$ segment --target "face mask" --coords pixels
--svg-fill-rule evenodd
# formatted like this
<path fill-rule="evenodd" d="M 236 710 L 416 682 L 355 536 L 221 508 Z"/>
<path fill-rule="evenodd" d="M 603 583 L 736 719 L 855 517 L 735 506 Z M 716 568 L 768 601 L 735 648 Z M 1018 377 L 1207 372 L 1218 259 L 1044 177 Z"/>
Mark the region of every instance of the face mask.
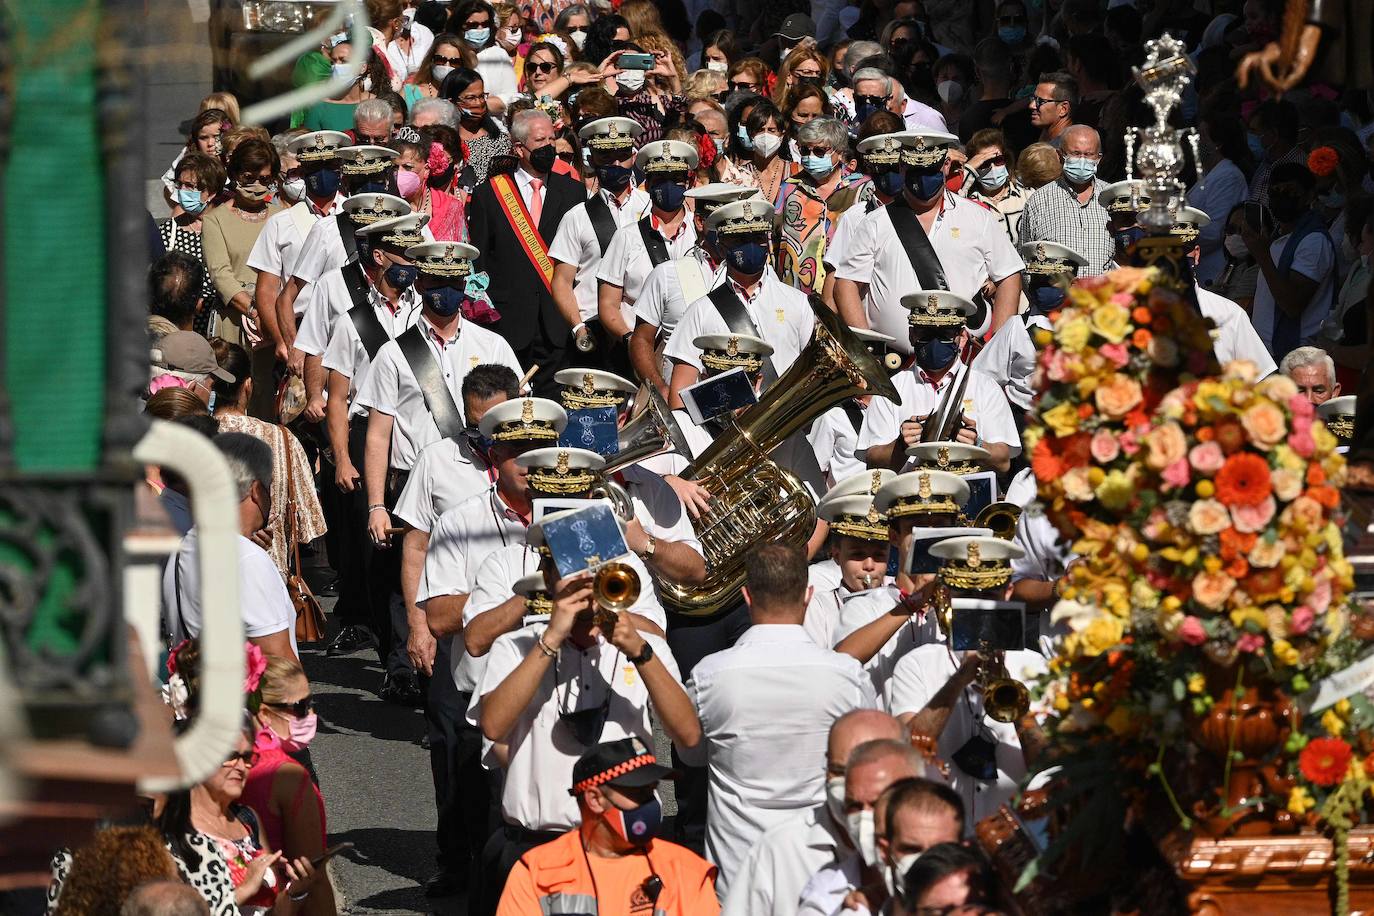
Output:
<path fill-rule="evenodd" d="M 820 88 L 823 84 L 822 78 L 818 75 L 806 75 L 804 76 L 794 76 L 794 84 L 799 87 L 802 86 L 812 85 Z"/>
<path fill-rule="evenodd" d="M 505 38 L 508 43 L 517 43 L 521 40 L 522 32 L 519 28 L 512 28 L 504 31 Z"/>
<path fill-rule="evenodd" d="M 725 152 L 725 140 L 720 138 L 713 138 L 713 144 L 716 150 L 717 156 L 723 155 Z"/>
<path fill-rule="evenodd" d="M 812 177 L 818 180 L 825 178 L 835 169 L 835 164 L 829 156 L 806 155 L 802 157 L 802 166 Z"/>
<path fill-rule="evenodd" d="M 937 93 L 943 102 L 947 104 L 953 104 L 957 102 L 962 98 L 964 91 L 962 85 L 956 81 L 950 80 L 946 80 L 937 84 Z"/>
<path fill-rule="evenodd" d="M 297 718 L 293 716 L 288 718 L 289 737 L 279 739 L 283 749 L 289 753 L 300 751 L 307 747 L 316 735 L 318 719 L 316 713 L 312 712 L 305 717 Z"/>
<path fill-rule="evenodd" d="M 306 188 L 305 183 L 303 178 L 294 178 L 283 182 L 281 186 L 281 193 L 284 199 L 293 203 L 300 201 L 305 196 Z"/>
<path fill-rule="evenodd" d="M 530 165 L 536 172 L 545 173 L 549 172 L 552 167 L 557 156 L 557 151 L 554 145 L 551 143 L 530 152 Z"/>
<path fill-rule="evenodd" d="M 349 79 L 349 72 L 350 64 L 346 62 L 334 63 L 331 67 L 331 75 L 334 80 Z"/>
<path fill-rule="evenodd" d="M 1014 46 L 1018 45 L 1026 39 L 1026 28 L 1023 26 L 1004 26 L 998 28 L 998 38 L 1008 45 Z"/>
<path fill-rule="evenodd" d="M 617 84 L 628 92 L 633 93 L 639 91 L 644 86 L 645 80 L 645 75 L 644 71 L 634 70 L 632 71 L 623 71 L 615 76 Z"/>
<path fill-rule="evenodd" d="M 359 185 L 351 189 L 351 193 L 355 194 L 376 193 L 391 193 L 391 186 L 384 178 L 370 180 Z"/>
<path fill-rule="evenodd" d="M 207 407 L 208 412 L 213 415 L 215 411 L 217 396 L 217 392 L 211 389 L 208 400 Z"/>
<path fill-rule="evenodd" d="M 1266 152 L 1263 144 L 1258 134 L 1251 132 L 1247 132 L 1247 144 L 1251 154 L 1256 163 L 1262 162 L 1266 156 Z"/>
<path fill-rule="evenodd" d="M 613 806 L 604 816 L 614 832 L 628 842 L 637 846 L 645 846 L 653 839 L 660 827 L 662 818 L 661 805 L 656 797 L 650 801 L 627 811 Z"/>
<path fill-rule="evenodd" d="M 977 175 L 977 183 L 986 190 L 993 191 L 999 189 L 1005 185 L 1009 178 L 1008 169 L 1003 165 L 990 167 L 986 173 Z"/>
<path fill-rule="evenodd" d="M 873 176 L 874 185 L 883 193 L 890 197 L 895 197 L 900 194 L 903 187 L 903 174 L 899 171 L 891 171 Z"/>
<path fill-rule="evenodd" d="M 489 40 L 491 35 L 490 28 L 475 29 L 465 30 L 463 34 L 464 40 L 471 45 L 479 48 L 485 46 Z"/>
<path fill-rule="evenodd" d="M 569 33 L 575 45 L 578 49 L 582 49 L 585 43 L 587 36 L 586 30 L 579 29 L 578 30 L 574 30 Z"/>
<path fill-rule="evenodd" d="M 304 179 L 308 193 L 317 198 L 333 198 L 337 193 L 340 185 L 341 173 L 335 169 L 325 169 L 308 174 Z"/>
<path fill-rule="evenodd" d="M 728 62 L 711 60 L 706 62 L 705 69 L 712 72 L 727 73 L 729 67 Z"/>
<path fill-rule="evenodd" d="M 271 193 L 271 186 L 259 181 L 254 181 L 253 183 L 247 184 L 237 184 L 237 189 L 241 196 L 248 200 L 255 201 L 261 201 L 266 199 Z"/>
<path fill-rule="evenodd" d="M 1230 234 L 1225 237 L 1224 242 L 1225 251 L 1235 259 L 1239 260 L 1248 257 L 1249 251 L 1241 234 Z"/>
<path fill-rule="evenodd" d="M 486 109 L 484 106 L 470 109 L 466 107 L 460 108 L 461 119 L 467 121 L 479 121 L 486 115 Z"/>
<path fill-rule="evenodd" d="M 856 105 L 856 123 L 862 124 L 873 114 L 878 111 L 883 110 L 883 106 L 873 103 L 866 102 Z"/>
<path fill-rule="evenodd" d="M 1093 179 L 1097 170 L 1097 164 L 1095 160 L 1082 157 L 1072 157 L 1065 160 L 1063 170 L 1065 177 L 1073 184 L 1085 184 Z"/>
<path fill-rule="evenodd" d="M 1333 188 L 1318 197 L 1318 202 L 1323 207 L 1329 209 L 1339 209 L 1345 206 L 1345 194 L 1339 188 Z"/>
<path fill-rule="evenodd" d="M 675 212 L 682 207 L 685 198 L 686 188 L 681 185 L 670 182 L 664 182 L 651 187 L 648 192 L 654 207 L 664 212 Z"/>
<path fill-rule="evenodd" d="M 904 175 L 904 182 L 906 189 L 912 193 L 918 200 L 927 201 L 935 197 L 943 191 L 945 186 L 945 177 L 942 171 L 924 172 L 914 168 L 908 168 Z"/>
<path fill-rule="evenodd" d="M 874 813 L 872 809 L 848 813 L 846 819 L 847 830 L 851 839 L 866 865 L 872 867 L 878 864 L 879 858 L 876 843 L 876 833 L 874 821 Z"/>
<path fill-rule="evenodd" d="M 1046 313 L 1059 307 L 1065 297 L 1063 290 L 1055 286 L 1040 286 L 1031 290 L 1030 298 L 1031 308 L 1035 312 Z"/>
<path fill-rule="evenodd" d="M 754 151 L 764 158 L 768 158 L 777 153 L 781 146 L 782 141 L 779 135 L 760 133 L 752 136 L 752 143 Z"/>
<path fill-rule="evenodd" d="M 743 148 L 747 150 L 754 150 L 754 144 L 750 137 L 744 124 L 741 124 L 737 126 L 736 135 Z"/>
<path fill-rule="evenodd" d="M 432 75 L 435 83 L 442 83 L 445 78 L 454 71 L 454 67 L 447 65 L 436 65 L 432 67 Z"/>
<path fill-rule="evenodd" d="M 959 348 L 956 342 L 937 339 L 933 339 L 919 343 L 916 347 L 916 361 L 921 368 L 930 371 L 938 371 L 947 368 L 954 360 L 958 354 Z"/>
<path fill-rule="evenodd" d="M 898 897 L 906 875 L 910 869 L 920 857 L 920 853 L 913 853 L 902 857 L 895 863 L 884 869 L 883 876 L 890 897 Z"/>
<path fill-rule="evenodd" d="M 400 170 L 397 174 L 397 186 L 400 196 L 408 198 L 419 191 L 422 183 L 417 173 L 405 170 Z"/>
<path fill-rule="evenodd" d="M 726 259 L 729 265 L 744 275 L 753 276 L 762 273 L 767 263 L 768 257 L 768 247 L 762 243 L 754 241 L 741 244 L 737 244 L 726 251 Z"/>
<path fill-rule="evenodd" d="M 176 192 L 177 201 L 183 210 L 191 214 L 198 214 L 206 208 L 207 204 L 202 198 L 200 191 L 193 189 L 184 189 L 178 188 Z"/>
<path fill-rule="evenodd" d="M 445 318 L 451 317 L 459 311 L 465 298 L 464 291 L 458 287 L 448 286 L 441 286 L 426 290 L 421 294 L 422 304 L 440 317 Z"/>
<path fill-rule="evenodd" d="M 412 286 L 418 274 L 418 269 L 412 265 L 392 264 L 385 269 L 384 276 L 385 280 L 392 288 L 403 292 Z"/>
<path fill-rule="evenodd" d="M 602 166 L 596 169 L 598 180 L 603 188 L 617 193 L 629 185 L 632 175 L 632 169 L 616 164 Z"/>
<path fill-rule="evenodd" d="M 827 778 L 826 785 L 826 804 L 827 810 L 834 822 L 839 825 L 847 825 L 847 818 L 845 808 L 845 776 L 832 776 Z"/>

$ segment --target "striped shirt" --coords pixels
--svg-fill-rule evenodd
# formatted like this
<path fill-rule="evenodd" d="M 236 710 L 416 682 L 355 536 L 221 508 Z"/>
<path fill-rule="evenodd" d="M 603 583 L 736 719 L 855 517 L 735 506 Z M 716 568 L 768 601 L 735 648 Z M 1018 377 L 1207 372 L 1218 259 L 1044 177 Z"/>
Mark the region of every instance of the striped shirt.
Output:
<path fill-rule="evenodd" d="M 1018 228 L 1018 245 L 1033 241 L 1049 241 L 1065 245 L 1085 257 L 1088 264 L 1079 271 L 1081 276 L 1103 275 L 1110 267 L 1114 253 L 1114 243 L 1108 228 L 1108 214 L 1097 198 L 1107 184 L 1100 179 L 1094 179 L 1091 197 L 1086 203 L 1079 203 L 1076 194 L 1062 177 L 1036 191 L 1027 200 Z"/>

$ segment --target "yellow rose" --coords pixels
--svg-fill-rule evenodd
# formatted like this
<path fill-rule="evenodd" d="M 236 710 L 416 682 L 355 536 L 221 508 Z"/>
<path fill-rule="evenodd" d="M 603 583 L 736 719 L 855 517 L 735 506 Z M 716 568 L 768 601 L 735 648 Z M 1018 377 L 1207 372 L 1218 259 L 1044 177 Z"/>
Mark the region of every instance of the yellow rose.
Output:
<path fill-rule="evenodd" d="M 1336 713 L 1334 709 L 1327 709 L 1322 715 L 1321 720 L 1321 724 L 1328 734 L 1334 737 L 1339 737 L 1346 729 L 1346 722 Z"/>
<path fill-rule="evenodd" d="M 1273 568 L 1279 565 L 1285 554 L 1285 548 L 1283 542 L 1277 539 L 1271 543 L 1260 537 L 1247 556 L 1247 561 L 1252 567 L 1264 569 Z"/>
<path fill-rule="evenodd" d="M 1113 373 L 1107 380 L 1097 387 L 1094 397 L 1098 409 L 1107 417 L 1115 419 L 1122 418 L 1141 403 L 1143 396 L 1139 383 L 1134 379 L 1119 373 Z"/>
<path fill-rule="evenodd" d="M 1248 606 L 1230 611 L 1229 616 L 1232 623 L 1238 630 L 1244 629 L 1247 623 L 1253 623 L 1262 631 L 1268 631 L 1268 617 L 1264 611 L 1252 606 Z"/>
<path fill-rule="evenodd" d="M 1067 352 L 1072 353 L 1080 353 L 1086 347 L 1092 332 L 1089 322 L 1081 317 L 1074 317 L 1060 322 L 1056 329 L 1059 346 Z"/>
<path fill-rule="evenodd" d="M 1212 403 L 1216 401 L 1223 405 L 1229 400 L 1229 390 L 1227 386 L 1214 380 L 1205 380 L 1200 382 L 1193 398 L 1194 405 L 1200 410 L 1209 413 L 1215 413 L 1218 408 Z"/>
<path fill-rule="evenodd" d="M 1041 421 L 1052 430 L 1056 437 L 1067 437 L 1077 431 L 1079 420 L 1078 412 L 1072 404 L 1066 401 L 1041 414 Z"/>
<path fill-rule="evenodd" d="M 1213 499 L 1199 499 L 1192 504 L 1189 510 L 1188 521 L 1188 526 L 1196 535 L 1208 535 L 1217 534 L 1229 528 L 1231 524 L 1229 510 L 1221 503 Z"/>
<path fill-rule="evenodd" d="M 1146 444 L 1148 448 L 1147 464 L 1158 471 L 1184 458 L 1187 452 L 1187 440 L 1181 428 L 1175 422 L 1166 422 L 1152 429 L 1146 436 Z"/>
<path fill-rule="evenodd" d="M 1237 586 L 1235 580 L 1230 576 L 1221 572 L 1203 572 L 1196 575 L 1193 579 L 1193 597 L 1196 602 L 1204 607 L 1211 609 L 1216 609 L 1222 606 Z"/>
<path fill-rule="evenodd" d="M 1338 443 L 1334 435 L 1327 430 L 1324 423 L 1314 422 L 1311 426 L 1311 433 L 1316 446 L 1316 453 L 1320 454 L 1332 451 Z"/>
<path fill-rule="evenodd" d="M 1149 585 L 1147 580 L 1142 577 L 1133 580 L 1131 587 L 1131 600 L 1134 605 L 1145 610 L 1154 610 L 1159 604 L 1159 593 L 1156 589 Z"/>
<path fill-rule="evenodd" d="M 1261 449 L 1267 450 L 1286 439 L 1288 432 L 1286 415 L 1276 406 L 1269 401 L 1261 401 L 1246 409 L 1241 415 L 1241 422 L 1254 444 Z"/>
<path fill-rule="evenodd" d="M 1109 650 L 1120 642 L 1124 632 L 1124 625 L 1121 619 L 1112 615 L 1099 614 L 1083 629 L 1066 637 L 1066 643 L 1073 643 L 1073 654 L 1091 657 L 1095 657 Z"/>
<path fill-rule="evenodd" d="M 1200 673 L 1194 673 L 1188 677 L 1187 688 L 1190 693 L 1199 694 L 1203 693 L 1206 688 L 1206 678 Z"/>
<path fill-rule="evenodd" d="M 1090 313 L 1092 330 L 1111 343 L 1121 343 L 1133 329 L 1129 311 L 1126 307 L 1109 302 L 1098 307 Z"/>
<path fill-rule="evenodd" d="M 1279 444 L 1272 449 L 1271 454 L 1277 461 L 1279 468 L 1299 473 L 1304 473 L 1308 463 L 1287 444 Z"/>

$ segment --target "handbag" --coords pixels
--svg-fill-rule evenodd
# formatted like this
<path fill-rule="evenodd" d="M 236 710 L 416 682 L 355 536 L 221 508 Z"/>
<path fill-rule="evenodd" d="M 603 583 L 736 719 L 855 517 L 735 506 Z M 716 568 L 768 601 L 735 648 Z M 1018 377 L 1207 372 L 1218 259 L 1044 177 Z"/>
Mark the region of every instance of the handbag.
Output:
<path fill-rule="evenodd" d="M 285 426 L 279 426 L 283 442 L 287 483 L 287 501 L 285 509 L 284 532 L 288 545 L 288 562 L 286 586 L 296 612 L 295 630 L 297 644 L 318 642 L 324 638 L 326 626 L 324 614 L 320 604 L 301 574 L 298 541 L 296 533 L 297 502 L 292 460 L 291 437 Z"/>

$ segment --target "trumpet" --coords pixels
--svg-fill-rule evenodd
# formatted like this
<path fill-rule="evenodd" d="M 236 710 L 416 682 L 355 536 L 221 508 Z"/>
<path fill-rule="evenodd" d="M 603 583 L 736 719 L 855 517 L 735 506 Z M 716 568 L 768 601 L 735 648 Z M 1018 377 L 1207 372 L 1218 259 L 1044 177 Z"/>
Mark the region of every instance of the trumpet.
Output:
<path fill-rule="evenodd" d="M 977 681 L 982 694 L 985 713 L 994 720 L 1001 723 L 1012 723 L 1023 717 L 1029 711 L 1029 691 L 1023 683 L 1008 676 L 1002 652 L 992 652 L 981 657 Z"/>
<path fill-rule="evenodd" d="M 979 512 L 973 524 L 974 528 L 987 528 L 996 537 L 1007 540 L 1014 539 L 1022 509 L 1013 503 L 1000 501 L 991 503 Z"/>
<path fill-rule="evenodd" d="M 593 582 L 594 617 L 598 625 L 605 630 L 612 629 L 620 612 L 627 610 L 635 604 L 641 592 L 640 577 L 634 568 L 622 562 L 610 562 L 600 567 L 595 574 Z"/>

